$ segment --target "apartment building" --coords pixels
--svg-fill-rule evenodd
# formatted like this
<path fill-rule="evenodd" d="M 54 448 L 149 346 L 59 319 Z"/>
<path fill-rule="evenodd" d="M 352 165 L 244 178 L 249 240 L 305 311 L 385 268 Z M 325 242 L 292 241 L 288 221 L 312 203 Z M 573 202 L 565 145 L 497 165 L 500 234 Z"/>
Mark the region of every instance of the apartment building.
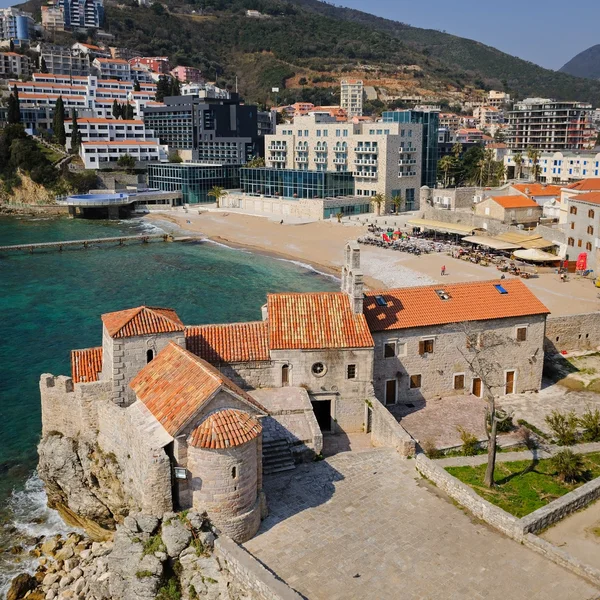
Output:
<path fill-rule="evenodd" d="M 125 59 L 123 60 L 131 61 L 132 58 L 140 57 L 140 53 L 138 51 L 127 48 L 110 46 L 109 48 L 112 58 Z"/>
<path fill-rule="evenodd" d="M 542 151 L 585 150 L 593 147 L 595 140 L 595 135 L 591 119 L 592 108 L 590 104 L 575 102 L 555 101 L 550 99 L 534 98 L 529 98 L 515 104 L 513 110 L 508 113 L 507 145 L 513 150 L 524 150 L 531 148 Z"/>
<path fill-rule="evenodd" d="M 550 152 L 541 154 L 538 163 L 539 171 L 537 179 L 544 183 L 566 184 L 587 178 L 600 176 L 600 152 L 579 153 L 571 152 Z M 503 158 L 506 169 L 508 179 L 520 177 L 533 180 L 533 163 L 525 151 L 520 153 L 522 162 L 520 166 L 515 163 L 515 157 L 517 153 L 513 151 Z"/>
<path fill-rule="evenodd" d="M 148 57 L 140 56 L 136 56 L 129 59 L 129 64 L 133 67 L 142 67 L 152 72 L 165 75 L 169 73 L 170 66 L 168 57 L 164 56 Z"/>
<path fill-rule="evenodd" d="M 121 141 L 125 140 L 132 141 L 144 140 L 149 141 L 156 141 L 153 131 L 146 129 L 142 120 L 119 120 L 103 118 L 89 118 L 86 117 L 77 119 L 78 128 L 83 142 L 94 141 Z M 66 148 L 71 149 L 71 138 L 73 121 L 70 119 L 65 121 L 65 130 L 67 137 Z"/>
<path fill-rule="evenodd" d="M 499 108 L 492 106 L 482 106 L 474 109 L 473 116 L 477 123 L 477 127 L 480 129 L 489 129 L 494 128 L 504 123 L 504 113 Z"/>
<path fill-rule="evenodd" d="M 144 123 L 149 128 L 155 131 L 162 144 L 167 144 L 171 149 L 190 150 L 192 162 L 200 162 L 220 164 L 244 164 L 253 157 L 263 154 L 262 139 L 258 133 L 258 110 L 256 106 L 240 104 L 237 94 L 232 94 L 230 99 L 199 98 L 190 95 L 165 98 L 164 105 L 146 105 L 143 114 Z"/>
<path fill-rule="evenodd" d="M 56 7 L 62 9 L 64 17 L 64 23 L 67 28 L 100 28 L 104 20 L 104 0 L 57 0 Z"/>
<path fill-rule="evenodd" d="M 462 125 L 462 120 L 460 115 L 453 113 L 439 113 L 439 128 L 446 128 L 451 131 L 455 131 L 459 129 Z"/>
<path fill-rule="evenodd" d="M 587 268 L 596 271 L 600 268 L 600 190 L 572 195 L 568 198 L 568 207 L 566 229 L 567 243 L 566 254 L 569 260 L 576 260 L 579 254 L 583 252 L 587 253 Z"/>
<path fill-rule="evenodd" d="M 507 224 L 522 225 L 526 227 L 535 227 L 542 215 L 543 211 L 542 207 L 535 201 L 524 195 L 518 194 L 513 195 L 501 196 L 491 196 L 476 204 L 474 208 L 475 215 L 488 218 L 494 220 Z M 487 223 L 483 223 L 483 228 L 488 229 Z"/>
<path fill-rule="evenodd" d="M 35 23 L 31 14 L 20 10 L 14 7 L 0 8 L 0 40 L 12 40 L 18 46 L 23 42 L 27 43 L 33 36 Z"/>
<path fill-rule="evenodd" d="M 101 47 L 96 45 L 78 42 L 71 46 L 72 50 L 78 51 L 83 53 L 89 55 L 91 60 L 95 58 L 111 58 L 111 53 L 109 49 Z"/>
<path fill-rule="evenodd" d="M 100 79 L 114 79 L 128 81 L 133 81 L 131 71 L 130 65 L 125 59 L 101 58 L 95 58 L 92 63 L 97 72 Z"/>
<path fill-rule="evenodd" d="M 344 79 L 341 82 L 340 105 L 342 109 L 344 109 L 349 118 L 357 116 L 362 116 L 363 112 L 364 84 L 362 80 Z"/>
<path fill-rule="evenodd" d="M 511 104 L 511 96 L 507 93 L 494 90 L 490 90 L 488 93 L 487 104 L 490 106 L 501 109 Z"/>
<path fill-rule="evenodd" d="M 41 6 L 41 18 L 42 26 L 46 31 L 51 32 L 64 31 L 65 27 L 64 14 L 62 8 L 52 5 Z"/>
<path fill-rule="evenodd" d="M 199 84 L 204 81 L 200 69 L 180 65 L 171 70 L 170 73 L 172 76 L 182 83 L 192 83 Z"/>
<path fill-rule="evenodd" d="M 421 155 L 420 159 L 421 173 L 421 186 L 436 187 L 437 183 L 438 139 L 440 106 L 421 105 L 409 110 L 384 111 L 382 115 L 382 119 L 384 123 L 392 123 L 419 124 L 421 127 Z"/>
<path fill-rule="evenodd" d="M 127 140 L 101 141 L 87 141 L 82 143 L 80 150 L 80 156 L 86 169 L 96 169 L 109 168 L 115 165 L 119 158 L 126 155 L 132 156 L 140 166 L 145 166 L 150 162 L 157 162 L 161 160 L 166 160 L 167 156 L 166 149 L 162 147 L 157 140 Z"/>
<path fill-rule="evenodd" d="M 48 74 L 65 75 L 75 77 L 87 76 L 91 74 L 92 70 L 92 66 L 89 54 L 71 48 L 44 43 L 38 45 L 37 51 L 40 55 L 40 60 L 44 60 Z"/>
<path fill-rule="evenodd" d="M 0 78 L 5 79 L 16 76 L 19 77 L 28 77 L 31 73 L 31 62 L 28 56 L 23 55 L 13 52 L 0 52 Z"/>
<path fill-rule="evenodd" d="M 278 125 L 275 134 L 265 136 L 266 166 L 275 169 L 329 172 L 350 172 L 354 178 L 354 195 L 371 197 L 381 192 L 389 201 L 395 196 L 401 196 L 405 201 L 406 210 L 416 209 L 419 205 L 419 198 L 422 137 L 422 125 L 409 123 L 340 123 L 328 114 L 315 113 L 295 118 L 293 124 Z"/>

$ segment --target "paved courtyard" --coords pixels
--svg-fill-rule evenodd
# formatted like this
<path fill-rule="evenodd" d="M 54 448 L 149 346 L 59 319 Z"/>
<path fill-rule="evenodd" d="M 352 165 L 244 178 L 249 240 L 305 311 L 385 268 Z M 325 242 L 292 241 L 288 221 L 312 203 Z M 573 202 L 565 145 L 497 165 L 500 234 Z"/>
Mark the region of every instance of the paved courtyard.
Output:
<path fill-rule="evenodd" d="M 380 600 L 475 600 L 479 599 L 588 600 L 600 598 L 600 591 L 574 575 L 533 552 L 476 522 L 440 495 L 438 490 L 417 476 L 413 461 L 403 459 L 390 449 L 375 449 L 364 452 L 343 452 L 320 462 L 301 465 L 294 471 L 264 479 L 271 514 L 263 523 L 257 536 L 244 545 L 248 550 L 309 600 L 375 599 Z"/>

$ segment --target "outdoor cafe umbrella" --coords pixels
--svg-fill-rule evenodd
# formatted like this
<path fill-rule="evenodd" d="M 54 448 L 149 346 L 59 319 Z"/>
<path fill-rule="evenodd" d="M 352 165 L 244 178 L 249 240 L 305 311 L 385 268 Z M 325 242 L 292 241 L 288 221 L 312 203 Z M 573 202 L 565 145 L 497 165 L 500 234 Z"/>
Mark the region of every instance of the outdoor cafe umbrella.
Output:
<path fill-rule="evenodd" d="M 546 262 L 555 262 L 561 259 L 557 256 L 541 250 L 532 248 L 532 249 L 515 250 L 513 254 L 516 258 L 527 261 L 539 263 Z"/>

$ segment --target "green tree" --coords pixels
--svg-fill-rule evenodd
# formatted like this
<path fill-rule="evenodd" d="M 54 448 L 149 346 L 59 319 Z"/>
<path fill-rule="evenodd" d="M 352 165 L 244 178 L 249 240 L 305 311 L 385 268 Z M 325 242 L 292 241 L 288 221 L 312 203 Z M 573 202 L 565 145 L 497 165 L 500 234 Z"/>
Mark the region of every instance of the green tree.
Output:
<path fill-rule="evenodd" d="M 385 196 L 381 193 L 377 193 L 375 196 L 371 197 L 371 204 L 373 204 L 375 208 L 376 214 L 379 215 L 381 214 L 381 208 L 383 204 L 385 210 Z"/>
<path fill-rule="evenodd" d="M 113 101 L 112 108 L 112 115 L 114 119 L 119 119 L 121 112 L 120 103 L 118 103 L 116 99 Z"/>
<path fill-rule="evenodd" d="M 134 79 L 133 89 L 135 92 L 139 92 L 141 91 L 141 87 L 139 82 L 137 78 Z"/>
<path fill-rule="evenodd" d="M 64 123 L 65 117 L 65 110 L 63 101 L 62 96 L 59 96 L 56 102 L 54 110 L 53 123 L 53 133 L 56 140 L 59 145 L 64 146 L 66 142 L 66 136 Z"/>
<path fill-rule="evenodd" d="M 171 84 L 168 78 L 164 75 L 159 78 L 157 83 L 155 100 L 158 102 L 163 102 L 164 98 L 169 95 L 171 91 Z"/>
<path fill-rule="evenodd" d="M 168 156 L 168 161 L 171 163 L 181 163 L 184 161 L 183 160 L 180 155 L 176 151 L 172 151 Z"/>
<path fill-rule="evenodd" d="M 518 152 L 516 153 L 515 153 L 513 157 L 513 161 L 515 166 L 515 179 L 519 179 L 521 177 L 523 162 L 523 157 L 522 153 Z"/>
<path fill-rule="evenodd" d="M 117 161 L 118 166 L 127 170 L 130 171 L 134 169 L 136 164 L 136 159 L 132 156 L 128 154 L 124 154 L 124 155 L 119 157 Z"/>
<path fill-rule="evenodd" d="M 260 168 L 265 167 L 265 161 L 264 157 L 254 156 L 251 160 L 247 162 L 245 166 L 251 168 Z"/>
<path fill-rule="evenodd" d="M 220 206 L 220 202 L 223 197 L 227 195 L 226 191 L 223 187 L 215 186 L 208 192 L 207 196 L 214 198 L 218 208 Z"/>
<path fill-rule="evenodd" d="M 17 124 L 21 122 L 20 111 L 20 104 L 17 87 L 15 86 L 13 90 L 8 99 L 7 120 L 8 124 Z"/>
<path fill-rule="evenodd" d="M 73 109 L 72 114 L 71 142 L 71 151 L 74 155 L 78 153 L 82 142 L 82 137 L 81 133 L 79 129 L 77 118 L 78 117 L 76 109 Z"/>
<path fill-rule="evenodd" d="M 170 95 L 173 96 L 177 96 L 181 95 L 180 87 L 180 83 L 178 79 L 175 77 L 171 77 L 170 88 Z"/>
<path fill-rule="evenodd" d="M 451 173 L 454 168 L 455 163 L 453 157 L 450 155 L 445 155 L 439 160 L 438 165 L 438 170 L 443 176 L 443 187 L 446 188 L 449 186 Z"/>
<path fill-rule="evenodd" d="M 134 119 L 134 106 L 128 103 L 124 105 L 123 106 L 123 119 L 131 120 Z"/>
<path fill-rule="evenodd" d="M 394 207 L 395 212 L 398 213 L 403 212 L 405 204 L 405 201 L 400 194 L 398 194 L 392 197 L 392 203 Z"/>
<path fill-rule="evenodd" d="M 531 172 L 532 178 L 535 182 L 538 179 L 541 167 L 540 168 L 539 161 L 541 156 L 541 152 L 533 147 L 529 147 L 527 150 L 527 156 L 530 162 L 531 166 Z"/>
<path fill-rule="evenodd" d="M 9 44 L 9 51 L 14 53 L 15 49 L 14 41 L 11 39 L 10 39 Z"/>
<path fill-rule="evenodd" d="M 48 69 L 44 58 L 42 55 L 40 62 L 40 69 L 41 73 L 48 73 Z"/>

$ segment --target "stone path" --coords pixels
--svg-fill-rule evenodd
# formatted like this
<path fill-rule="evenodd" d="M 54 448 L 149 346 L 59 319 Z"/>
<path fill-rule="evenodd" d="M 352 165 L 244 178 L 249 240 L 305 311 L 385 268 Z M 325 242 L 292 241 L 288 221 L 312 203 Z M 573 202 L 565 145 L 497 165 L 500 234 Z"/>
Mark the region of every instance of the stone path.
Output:
<path fill-rule="evenodd" d="M 496 462 L 508 462 L 549 458 L 556 453 L 566 448 L 561 446 L 549 445 L 545 447 L 532 450 L 526 450 L 514 452 L 505 452 L 497 453 L 496 458 Z M 481 454 L 476 456 L 466 456 L 437 459 L 436 463 L 443 467 L 462 466 L 474 466 L 487 463 L 487 454 Z M 594 443 L 586 443 L 568 447 L 573 452 L 582 454 L 594 452 L 600 452 L 600 442 Z"/>
<path fill-rule="evenodd" d="M 374 599 L 379 600 L 500 600 L 526 598 L 530 600 L 588 600 L 600 598 L 600 591 L 548 560 L 471 519 L 416 474 L 413 461 L 402 459 L 393 450 L 378 449 L 359 453 L 345 452 L 316 463 L 301 465 L 292 473 L 264 479 L 270 512 L 257 536 L 245 544 L 247 550 L 310 600 Z"/>

